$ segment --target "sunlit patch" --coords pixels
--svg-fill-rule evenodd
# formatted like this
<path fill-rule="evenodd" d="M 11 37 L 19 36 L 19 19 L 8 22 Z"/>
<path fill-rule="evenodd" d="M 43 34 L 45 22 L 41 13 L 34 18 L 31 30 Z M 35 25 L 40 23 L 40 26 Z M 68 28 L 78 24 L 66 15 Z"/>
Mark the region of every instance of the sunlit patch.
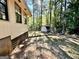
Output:
<path fill-rule="evenodd" d="M 59 36 L 49 36 L 49 37 L 57 39 L 61 39 L 60 38 Z"/>
<path fill-rule="evenodd" d="M 18 48 L 21 48 L 25 45 L 22 44 L 18 46 L 20 47 Z"/>
<path fill-rule="evenodd" d="M 74 59 L 76 58 L 77 59 L 79 58 L 79 53 L 73 49 L 69 47 L 61 45 L 59 47 L 64 51 L 71 57 Z"/>

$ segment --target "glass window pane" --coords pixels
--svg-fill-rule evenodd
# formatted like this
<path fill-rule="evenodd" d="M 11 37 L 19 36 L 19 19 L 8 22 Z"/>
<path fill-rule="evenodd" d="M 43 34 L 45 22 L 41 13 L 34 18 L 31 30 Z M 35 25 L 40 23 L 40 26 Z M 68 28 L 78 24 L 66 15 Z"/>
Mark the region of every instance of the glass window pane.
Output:
<path fill-rule="evenodd" d="M 0 19 L 6 19 L 5 13 L 1 12 L 0 13 Z"/>
<path fill-rule="evenodd" d="M 25 19 L 25 24 L 27 24 L 27 19 Z"/>
<path fill-rule="evenodd" d="M 5 12 L 5 6 L 1 4 L 0 5 L 0 11 Z"/>
<path fill-rule="evenodd" d="M 8 16 L 7 7 L 6 1 L 8 0 L 0 0 L 0 19 L 3 20 L 8 20 Z"/>
<path fill-rule="evenodd" d="M 3 2 L 1 3 L 6 4 L 6 0 L 0 0 L 0 2 Z"/>
<path fill-rule="evenodd" d="M 21 10 L 19 6 L 15 3 L 15 8 L 16 20 L 17 23 L 22 23 L 22 21 Z"/>

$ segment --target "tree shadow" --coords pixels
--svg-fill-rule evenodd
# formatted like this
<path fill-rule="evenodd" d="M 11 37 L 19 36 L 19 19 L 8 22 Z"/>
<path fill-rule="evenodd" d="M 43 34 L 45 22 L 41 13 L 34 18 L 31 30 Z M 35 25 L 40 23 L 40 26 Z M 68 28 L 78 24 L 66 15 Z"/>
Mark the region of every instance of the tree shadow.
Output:
<path fill-rule="evenodd" d="M 56 55 L 57 55 L 61 58 L 59 59 L 73 59 L 73 58 L 69 56 L 66 52 L 62 50 L 59 46 L 60 45 L 64 44 L 65 45 L 64 41 L 65 43 L 65 40 L 61 39 L 62 40 L 54 39 L 53 38 L 53 42 L 50 38 L 51 37 L 49 37 L 46 35 L 45 35 L 48 39 L 49 40 L 45 41 L 53 47 L 52 49 Z M 56 48 L 57 51 L 55 51 Z M 57 52 L 58 51 L 60 52 Z"/>
<path fill-rule="evenodd" d="M 26 41 L 21 44 L 25 44 L 24 45 L 21 49 L 20 47 L 21 51 L 17 53 L 14 54 L 18 57 L 19 56 L 23 53 L 24 54 L 24 50 L 28 48 L 28 46 L 29 48 L 31 44 L 32 45 L 36 44 L 37 45 L 37 43 L 41 42 L 44 46 L 44 43 L 47 43 L 49 46 L 49 48 L 40 46 L 40 45 L 36 46 L 36 50 L 37 49 L 41 51 L 42 49 L 45 50 L 49 51 L 53 54 L 59 59 L 74 59 L 70 56 L 63 50 L 58 46 L 63 45 L 68 47 L 68 45 L 72 47 L 72 48 L 78 52 L 79 52 L 78 48 L 79 50 L 79 45 L 75 44 L 72 42 L 66 39 L 55 39 L 51 37 L 49 37 L 49 36 L 45 34 L 46 35 L 39 35 L 31 37 L 28 38 L 27 41 Z M 43 40 L 46 39 L 42 36 L 44 36 L 48 39 L 47 40 Z M 32 39 L 33 38 L 35 39 L 31 42 L 30 42 Z M 42 37 L 43 37 L 43 38 L 42 39 Z M 53 39 L 53 40 L 52 41 L 52 39 Z M 18 54 L 19 54 L 19 55 L 18 56 Z M 23 56 L 23 55 L 22 55 L 22 56 Z"/>

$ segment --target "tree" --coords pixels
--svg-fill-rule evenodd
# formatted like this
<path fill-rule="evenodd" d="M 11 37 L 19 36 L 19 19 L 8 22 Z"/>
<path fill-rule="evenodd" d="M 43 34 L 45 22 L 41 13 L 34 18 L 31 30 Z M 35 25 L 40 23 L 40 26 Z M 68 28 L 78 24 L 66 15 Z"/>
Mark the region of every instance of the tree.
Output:
<path fill-rule="evenodd" d="M 43 0 L 41 0 L 41 27 L 42 25 L 42 10 L 43 12 L 42 8 L 43 4 L 42 5 Z"/>
<path fill-rule="evenodd" d="M 79 12 L 79 8 L 78 4 L 79 6 L 79 1 L 77 0 L 73 2 L 73 1 L 70 2 L 68 8 L 69 11 L 71 11 L 66 13 L 68 17 L 68 27 L 69 31 L 73 33 L 75 29 L 79 27 L 78 22 L 79 24 L 78 18 Z"/>

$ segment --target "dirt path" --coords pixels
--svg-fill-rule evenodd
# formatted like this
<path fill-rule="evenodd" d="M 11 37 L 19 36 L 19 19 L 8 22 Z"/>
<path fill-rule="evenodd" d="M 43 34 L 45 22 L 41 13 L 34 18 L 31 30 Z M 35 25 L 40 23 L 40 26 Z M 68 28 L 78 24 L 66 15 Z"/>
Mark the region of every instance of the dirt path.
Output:
<path fill-rule="evenodd" d="M 16 49 L 12 52 L 11 56 L 11 59 L 76 59 L 74 58 L 79 59 L 79 57 L 77 56 L 79 56 L 77 52 L 78 52 L 79 52 L 78 49 L 74 48 L 76 49 L 73 48 L 74 46 L 72 47 L 72 44 L 74 45 L 74 43 L 68 40 L 70 39 L 67 39 L 67 41 L 64 37 L 64 39 L 62 38 L 61 40 L 61 37 L 57 36 L 51 36 L 53 35 L 48 36 L 50 35 L 46 35 L 43 33 L 37 32 L 33 32 L 28 35 L 30 36 L 28 40 L 27 38 L 26 40 L 22 42 L 23 43 L 16 47 Z M 69 48 L 72 48 L 72 50 L 72 51 L 70 51 L 71 49 Z M 78 45 L 77 48 L 79 47 Z M 75 50 L 76 52 L 74 52 Z"/>

